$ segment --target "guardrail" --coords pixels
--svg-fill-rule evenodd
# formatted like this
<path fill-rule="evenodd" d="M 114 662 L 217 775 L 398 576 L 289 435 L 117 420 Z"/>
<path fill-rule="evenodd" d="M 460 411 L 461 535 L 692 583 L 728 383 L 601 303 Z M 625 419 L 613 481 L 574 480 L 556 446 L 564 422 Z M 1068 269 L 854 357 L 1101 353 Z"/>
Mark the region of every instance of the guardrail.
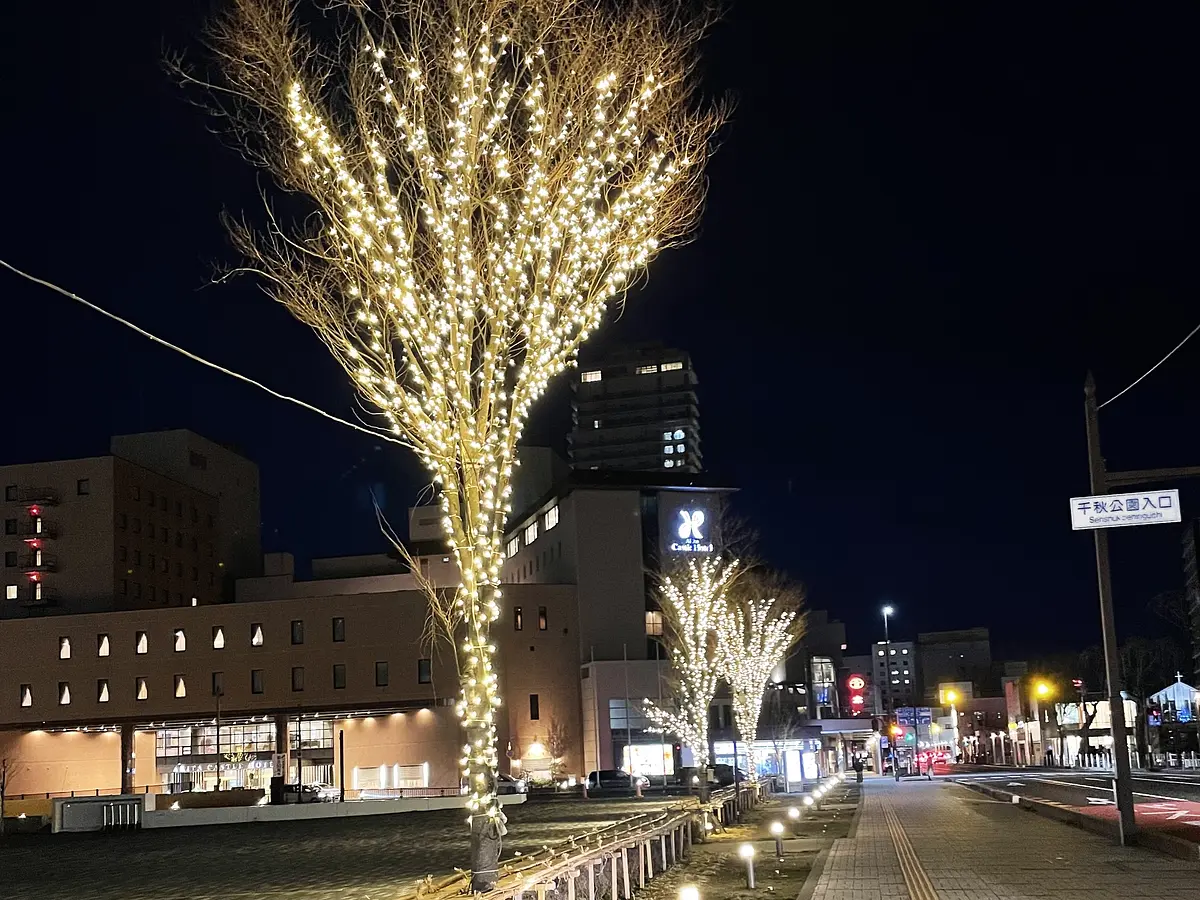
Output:
<path fill-rule="evenodd" d="M 635 888 L 639 888 L 688 854 L 694 841 L 703 841 L 710 815 L 724 818 L 735 809 L 751 808 L 763 794 L 763 783 L 753 782 L 742 785 L 740 791 L 732 787 L 713 792 L 705 802 L 694 797 L 655 813 L 638 815 L 547 847 L 540 851 L 501 863 L 495 889 L 475 896 L 484 900 L 599 900 L 603 898 L 631 900 Z M 466 894 L 471 874 L 461 871 L 441 879 L 426 878 L 412 893 L 402 894 L 395 900 L 446 900 Z"/>

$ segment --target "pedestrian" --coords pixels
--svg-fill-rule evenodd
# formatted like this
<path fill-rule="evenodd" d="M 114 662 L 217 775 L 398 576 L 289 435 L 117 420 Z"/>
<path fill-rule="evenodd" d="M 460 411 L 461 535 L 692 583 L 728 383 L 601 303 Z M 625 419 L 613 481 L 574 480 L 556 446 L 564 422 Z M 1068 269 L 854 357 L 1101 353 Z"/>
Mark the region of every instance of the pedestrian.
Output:
<path fill-rule="evenodd" d="M 852 766 L 856 774 L 856 780 L 860 785 L 863 781 L 864 763 L 862 757 L 855 755 Z"/>

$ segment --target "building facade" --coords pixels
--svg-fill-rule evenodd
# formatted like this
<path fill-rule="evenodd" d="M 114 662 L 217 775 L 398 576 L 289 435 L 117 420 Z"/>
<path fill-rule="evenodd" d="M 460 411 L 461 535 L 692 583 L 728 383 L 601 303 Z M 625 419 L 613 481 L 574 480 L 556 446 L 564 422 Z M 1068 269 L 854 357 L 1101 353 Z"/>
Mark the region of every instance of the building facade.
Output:
<path fill-rule="evenodd" d="M 694 473 L 702 470 L 699 411 L 696 393 L 698 382 L 689 354 L 659 345 L 632 346 L 582 366 L 573 384 L 573 428 L 569 440 L 569 460 L 575 469 L 613 469 L 643 471 L 667 470 Z"/>
<path fill-rule="evenodd" d="M 879 692 L 881 711 L 884 715 L 890 715 L 898 708 L 916 706 L 922 697 L 915 642 L 905 641 L 880 641 L 873 645 L 874 660 L 873 675 Z"/>
<path fill-rule="evenodd" d="M 991 685 L 993 664 L 989 634 L 985 627 L 958 630 L 918 633 L 917 650 L 921 676 L 925 685 L 924 698 L 931 702 L 936 701 L 937 685 L 944 682 L 969 682 L 975 685 L 977 694 Z"/>

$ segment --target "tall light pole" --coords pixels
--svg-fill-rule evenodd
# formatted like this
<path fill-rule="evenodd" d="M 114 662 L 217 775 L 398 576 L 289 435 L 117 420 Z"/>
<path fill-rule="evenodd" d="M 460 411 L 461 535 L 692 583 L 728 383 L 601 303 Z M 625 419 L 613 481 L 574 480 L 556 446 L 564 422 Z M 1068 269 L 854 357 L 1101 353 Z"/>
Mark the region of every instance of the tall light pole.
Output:
<path fill-rule="evenodd" d="M 891 712 L 893 707 L 890 685 L 890 640 L 888 624 L 889 617 L 894 614 L 894 608 L 890 605 L 885 605 L 882 609 L 883 620 L 885 633 L 885 674 L 884 683 L 887 694 L 887 701 L 885 705 L 889 708 L 884 712 Z"/>

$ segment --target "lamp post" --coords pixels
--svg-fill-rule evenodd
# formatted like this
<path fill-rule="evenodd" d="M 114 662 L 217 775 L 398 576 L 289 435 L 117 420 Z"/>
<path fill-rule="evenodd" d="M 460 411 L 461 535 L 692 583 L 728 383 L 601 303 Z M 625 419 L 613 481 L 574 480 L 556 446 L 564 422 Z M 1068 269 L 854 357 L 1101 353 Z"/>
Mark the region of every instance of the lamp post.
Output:
<path fill-rule="evenodd" d="M 950 704 L 950 708 L 953 731 L 952 740 L 952 748 L 955 759 L 953 760 L 957 763 L 959 737 L 958 718 L 956 707 L 958 696 L 957 692 L 953 690 L 949 690 L 945 692 L 945 700 Z"/>
<path fill-rule="evenodd" d="M 894 608 L 890 605 L 886 605 L 881 608 L 885 633 L 884 650 L 884 675 L 880 693 L 884 698 L 884 714 L 889 717 L 894 711 L 894 704 L 890 684 L 890 637 L 888 623 L 890 616 L 894 614 Z M 896 750 L 894 744 L 890 747 L 893 769 L 895 770 L 897 761 Z"/>

